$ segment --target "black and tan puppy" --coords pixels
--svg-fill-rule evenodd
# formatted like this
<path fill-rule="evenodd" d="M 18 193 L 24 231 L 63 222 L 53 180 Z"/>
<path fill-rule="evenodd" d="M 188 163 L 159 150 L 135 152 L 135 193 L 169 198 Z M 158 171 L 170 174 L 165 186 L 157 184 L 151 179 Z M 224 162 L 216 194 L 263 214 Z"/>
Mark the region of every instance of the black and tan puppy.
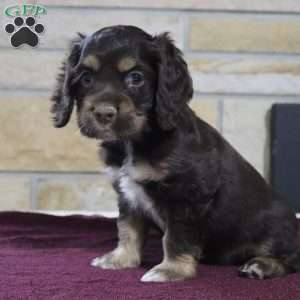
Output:
<path fill-rule="evenodd" d="M 86 136 L 102 140 L 101 155 L 107 165 L 113 185 L 119 195 L 119 205 L 120 215 L 118 220 L 119 242 L 115 250 L 92 261 L 93 266 L 109 269 L 134 268 L 141 263 L 143 247 L 149 227 L 155 225 L 163 232 L 163 261 L 145 274 L 141 280 L 158 282 L 180 280 L 195 277 L 198 260 L 215 264 L 239 264 L 239 275 L 251 278 L 271 278 L 300 270 L 300 253 L 296 244 L 297 223 L 294 212 L 285 206 L 251 165 L 245 161 L 219 133 L 195 115 L 188 105 L 193 93 L 192 81 L 181 53 L 174 45 L 167 34 L 152 36 L 133 26 L 115 26 L 102 29 L 89 36 L 81 36 L 73 42 L 69 56 L 63 66 L 54 95 L 52 111 L 56 128 L 66 126 L 75 103 L 80 131 Z"/>

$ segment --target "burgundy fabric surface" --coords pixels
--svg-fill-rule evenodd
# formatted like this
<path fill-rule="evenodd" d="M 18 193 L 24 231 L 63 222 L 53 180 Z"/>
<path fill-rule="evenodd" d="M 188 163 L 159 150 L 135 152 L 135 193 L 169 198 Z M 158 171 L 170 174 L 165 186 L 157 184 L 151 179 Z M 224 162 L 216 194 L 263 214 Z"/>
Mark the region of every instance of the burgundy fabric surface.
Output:
<path fill-rule="evenodd" d="M 235 267 L 212 266 L 200 265 L 197 278 L 189 281 L 170 283 L 141 283 L 140 279 L 146 270 L 160 262 L 162 256 L 161 243 L 157 237 L 152 237 L 145 250 L 145 256 L 142 266 L 138 269 L 115 271 L 89 267 L 91 259 L 113 249 L 116 244 L 116 230 L 115 221 L 103 218 L 75 216 L 67 217 L 58 217 L 39 214 L 5 212 L 0 214 L 0 300 L 49 299 L 64 299 L 73 300 L 77 299 L 126 300 L 137 299 L 150 300 L 155 299 L 174 300 L 178 299 L 191 300 L 237 300 L 250 299 L 295 300 L 300 299 L 300 274 L 292 274 L 282 278 L 261 281 L 250 279 L 238 278 Z"/>

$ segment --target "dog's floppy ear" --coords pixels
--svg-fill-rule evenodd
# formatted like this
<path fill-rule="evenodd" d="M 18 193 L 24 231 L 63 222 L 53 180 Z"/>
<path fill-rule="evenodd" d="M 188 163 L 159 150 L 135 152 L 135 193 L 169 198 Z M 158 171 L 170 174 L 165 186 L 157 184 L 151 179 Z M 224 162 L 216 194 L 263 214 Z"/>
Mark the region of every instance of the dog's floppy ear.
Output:
<path fill-rule="evenodd" d="M 72 72 L 74 68 L 77 64 L 80 57 L 82 40 L 86 37 L 80 33 L 78 38 L 72 41 L 69 54 L 66 59 L 63 63 L 61 68 L 61 72 L 57 78 L 57 82 L 55 90 L 50 100 L 54 102 L 51 108 L 51 112 L 53 115 L 53 123 L 55 127 L 59 128 L 65 126 L 68 122 L 71 116 L 73 109 L 74 103 L 74 99 L 70 93 L 70 83 L 72 79 Z"/>
<path fill-rule="evenodd" d="M 156 97 L 156 115 L 159 126 L 166 131 L 176 127 L 178 119 L 177 115 L 184 107 L 192 97 L 193 93 L 193 87 L 192 80 L 189 74 L 187 65 L 182 57 L 182 53 L 174 44 L 168 33 L 164 33 L 153 38 L 154 43 L 159 52 L 158 73 L 158 77 Z"/>

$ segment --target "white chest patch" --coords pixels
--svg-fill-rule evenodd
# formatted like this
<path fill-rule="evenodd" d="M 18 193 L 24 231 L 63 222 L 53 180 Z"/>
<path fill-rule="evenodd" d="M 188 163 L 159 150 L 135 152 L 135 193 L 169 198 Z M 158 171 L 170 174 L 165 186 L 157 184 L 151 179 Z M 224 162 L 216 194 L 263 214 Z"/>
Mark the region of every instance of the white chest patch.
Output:
<path fill-rule="evenodd" d="M 151 218 L 159 227 L 163 229 L 164 225 L 163 221 L 157 213 L 155 208 L 153 204 L 153 201 L 150 197 L 145 191 L 142 185 L 137 182 L 139 178 L 138 179 L 136 175 L 142 173 L 138 166 L 136 168 L 132 163 L 132 158 L 128 158 L 128 159 L 121 168 L 113 168 L 111 167 L 107 168 L 107 173 L 109 177 L 112 182 L 118 182 L 119 188 L 125 199 L 128 203 L 132 209 L 137 210 L 137 209 L 141 210 Z M 142 175 L 141 175 L 141 179 L 145 179 Z"/>

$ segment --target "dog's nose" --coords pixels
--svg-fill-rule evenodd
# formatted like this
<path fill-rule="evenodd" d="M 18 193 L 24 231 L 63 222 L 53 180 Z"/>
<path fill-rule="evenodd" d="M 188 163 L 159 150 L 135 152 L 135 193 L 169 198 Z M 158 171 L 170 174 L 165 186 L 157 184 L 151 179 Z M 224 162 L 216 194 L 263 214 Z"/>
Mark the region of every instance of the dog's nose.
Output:
<path fill-rule="evenodd" d="M 110 105 L 104 104 L 99 104 L 95 106 L 92 106 L 90 109 L 98 122 L 104 124 L 108 124 L 113 122 L 116 116 L 117 112 L 116 108 Z"/>

